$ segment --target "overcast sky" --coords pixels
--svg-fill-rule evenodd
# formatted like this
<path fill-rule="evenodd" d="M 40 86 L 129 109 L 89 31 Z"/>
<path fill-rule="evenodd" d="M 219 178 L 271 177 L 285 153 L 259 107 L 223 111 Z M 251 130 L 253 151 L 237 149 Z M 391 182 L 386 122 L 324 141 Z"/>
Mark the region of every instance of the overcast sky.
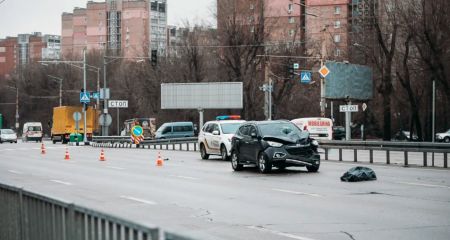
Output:
<path fill-rule="evenodd" d="M 4 38 L 7 36 L 15 36 L 20 33 L 42 32 L 44 34 L 61 34 L 61 16 L 62 12 L 72 12 L 74 7 L 86 7 L 87 0 L 0 0 L 0 38 Z M 171 25 L 181 25 L 186 19 L 191 23 L 200 23 L 204 21 L 211 24 L 216 25 L 213 21 L 211 12 L 216 0 L 168 0 L 168 23 Z M 100 0 L 95 1 L 100 2 Z"/>

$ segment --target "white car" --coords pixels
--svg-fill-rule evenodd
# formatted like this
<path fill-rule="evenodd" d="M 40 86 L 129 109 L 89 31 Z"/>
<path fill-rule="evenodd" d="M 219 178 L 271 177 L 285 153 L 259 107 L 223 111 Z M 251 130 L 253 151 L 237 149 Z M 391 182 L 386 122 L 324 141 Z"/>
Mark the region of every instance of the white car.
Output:
<path fill-rule="evenodd" d="M 436 136 L 436 141 L 441 142 L 450 143 L 450 129 L 445 132 L 441 133 L 437 133 Z"/>
<path fill-rule="evenodd" d="M 244 120 L 220 120 L 216 121 L 210 121 L 205 123 L 198 136 L 198 141 L 200 148 L 201 159 L 208 159 L 210 155 L 220 155 L 223 160 L 228 160 L 231 155 L 231 140 L 234 135 L 241 124 L 245 122 Z"/>
<path fill-rule="evenodd" d="M 13 130 L 9 129 L 0 129 L 0 143 L 7 142 L 14 143 L 12 142 L 17 143 L 17 136 L 15 132 Z"/>

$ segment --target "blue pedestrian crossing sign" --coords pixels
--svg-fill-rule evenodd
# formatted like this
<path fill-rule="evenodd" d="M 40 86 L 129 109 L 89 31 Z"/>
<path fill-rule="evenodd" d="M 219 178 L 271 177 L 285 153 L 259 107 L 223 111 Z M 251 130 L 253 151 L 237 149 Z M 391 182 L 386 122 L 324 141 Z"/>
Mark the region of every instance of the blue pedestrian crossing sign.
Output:
<path fill-rule="evenodd" d="M 302 71 L 300 77 L 300 82 L 303 83 L 310 83 L 312 79 L 311 74 L 311 72 L 309 71 Z"/>
<path fill-rule="evenodd" d="M 92 92 L 92 98 L 95 99 L 99 99 L 99 97 L 100 97 L 98 92 L 94 92 L 93 94 Z"/>
<path fill-rule="evenodd" d="M 90 93 L 88 92 L 81 92 L 80 95 L 80 103 L 90 103 Z"/>

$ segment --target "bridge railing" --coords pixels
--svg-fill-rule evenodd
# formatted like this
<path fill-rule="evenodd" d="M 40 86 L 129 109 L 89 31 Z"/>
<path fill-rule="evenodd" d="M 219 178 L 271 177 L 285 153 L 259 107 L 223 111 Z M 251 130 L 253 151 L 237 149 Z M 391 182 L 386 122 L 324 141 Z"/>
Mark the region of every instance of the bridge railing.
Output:
<path fill-rule="evenodd" d="M 101 240 L 187 240 L 190 239 L 173 233 L 165 232 L 157 227 L 148 227 L 90 209 L 82 207 L 51 198 L 18 188 L 6 185 L 0 183 L 0 239 L 5 240 L 80 240 L 84 239 Z"/>
<path fill-rule="evenodd" d="M 132 143 L 129 136 L 94 136 L 92 146 L 97 147 L 127 148 L 149 148 L 164 150 L 175 150 L 194 151 L 198 151 L 198 138 L 196 137 L 183 138 L 163 139 L 157 139 L 159 140 L 151 139 L 144 139 L 144 141 L 137 145 Z"/>

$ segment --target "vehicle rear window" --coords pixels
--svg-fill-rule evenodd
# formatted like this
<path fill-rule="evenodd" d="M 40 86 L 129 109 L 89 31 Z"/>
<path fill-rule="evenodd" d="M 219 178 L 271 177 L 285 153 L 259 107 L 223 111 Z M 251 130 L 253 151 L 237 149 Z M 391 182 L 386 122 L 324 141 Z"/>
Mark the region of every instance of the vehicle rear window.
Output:
<path fill-rule="evenodd" d="M 41 127 L 39 126 L 30 126 L 29 128 L 28 126 L 28 131 L 41 131 Z"/>
<path fill-rule="evenodd" d="M 302 133 L 301 132 L 298 127 L 291 123 L 285 122 L 287 123 L 273 123 L 259 124 L 259 127 L 261 132 L 263 136 L 284 136 L 294 134 L 300 135 Z"/>

